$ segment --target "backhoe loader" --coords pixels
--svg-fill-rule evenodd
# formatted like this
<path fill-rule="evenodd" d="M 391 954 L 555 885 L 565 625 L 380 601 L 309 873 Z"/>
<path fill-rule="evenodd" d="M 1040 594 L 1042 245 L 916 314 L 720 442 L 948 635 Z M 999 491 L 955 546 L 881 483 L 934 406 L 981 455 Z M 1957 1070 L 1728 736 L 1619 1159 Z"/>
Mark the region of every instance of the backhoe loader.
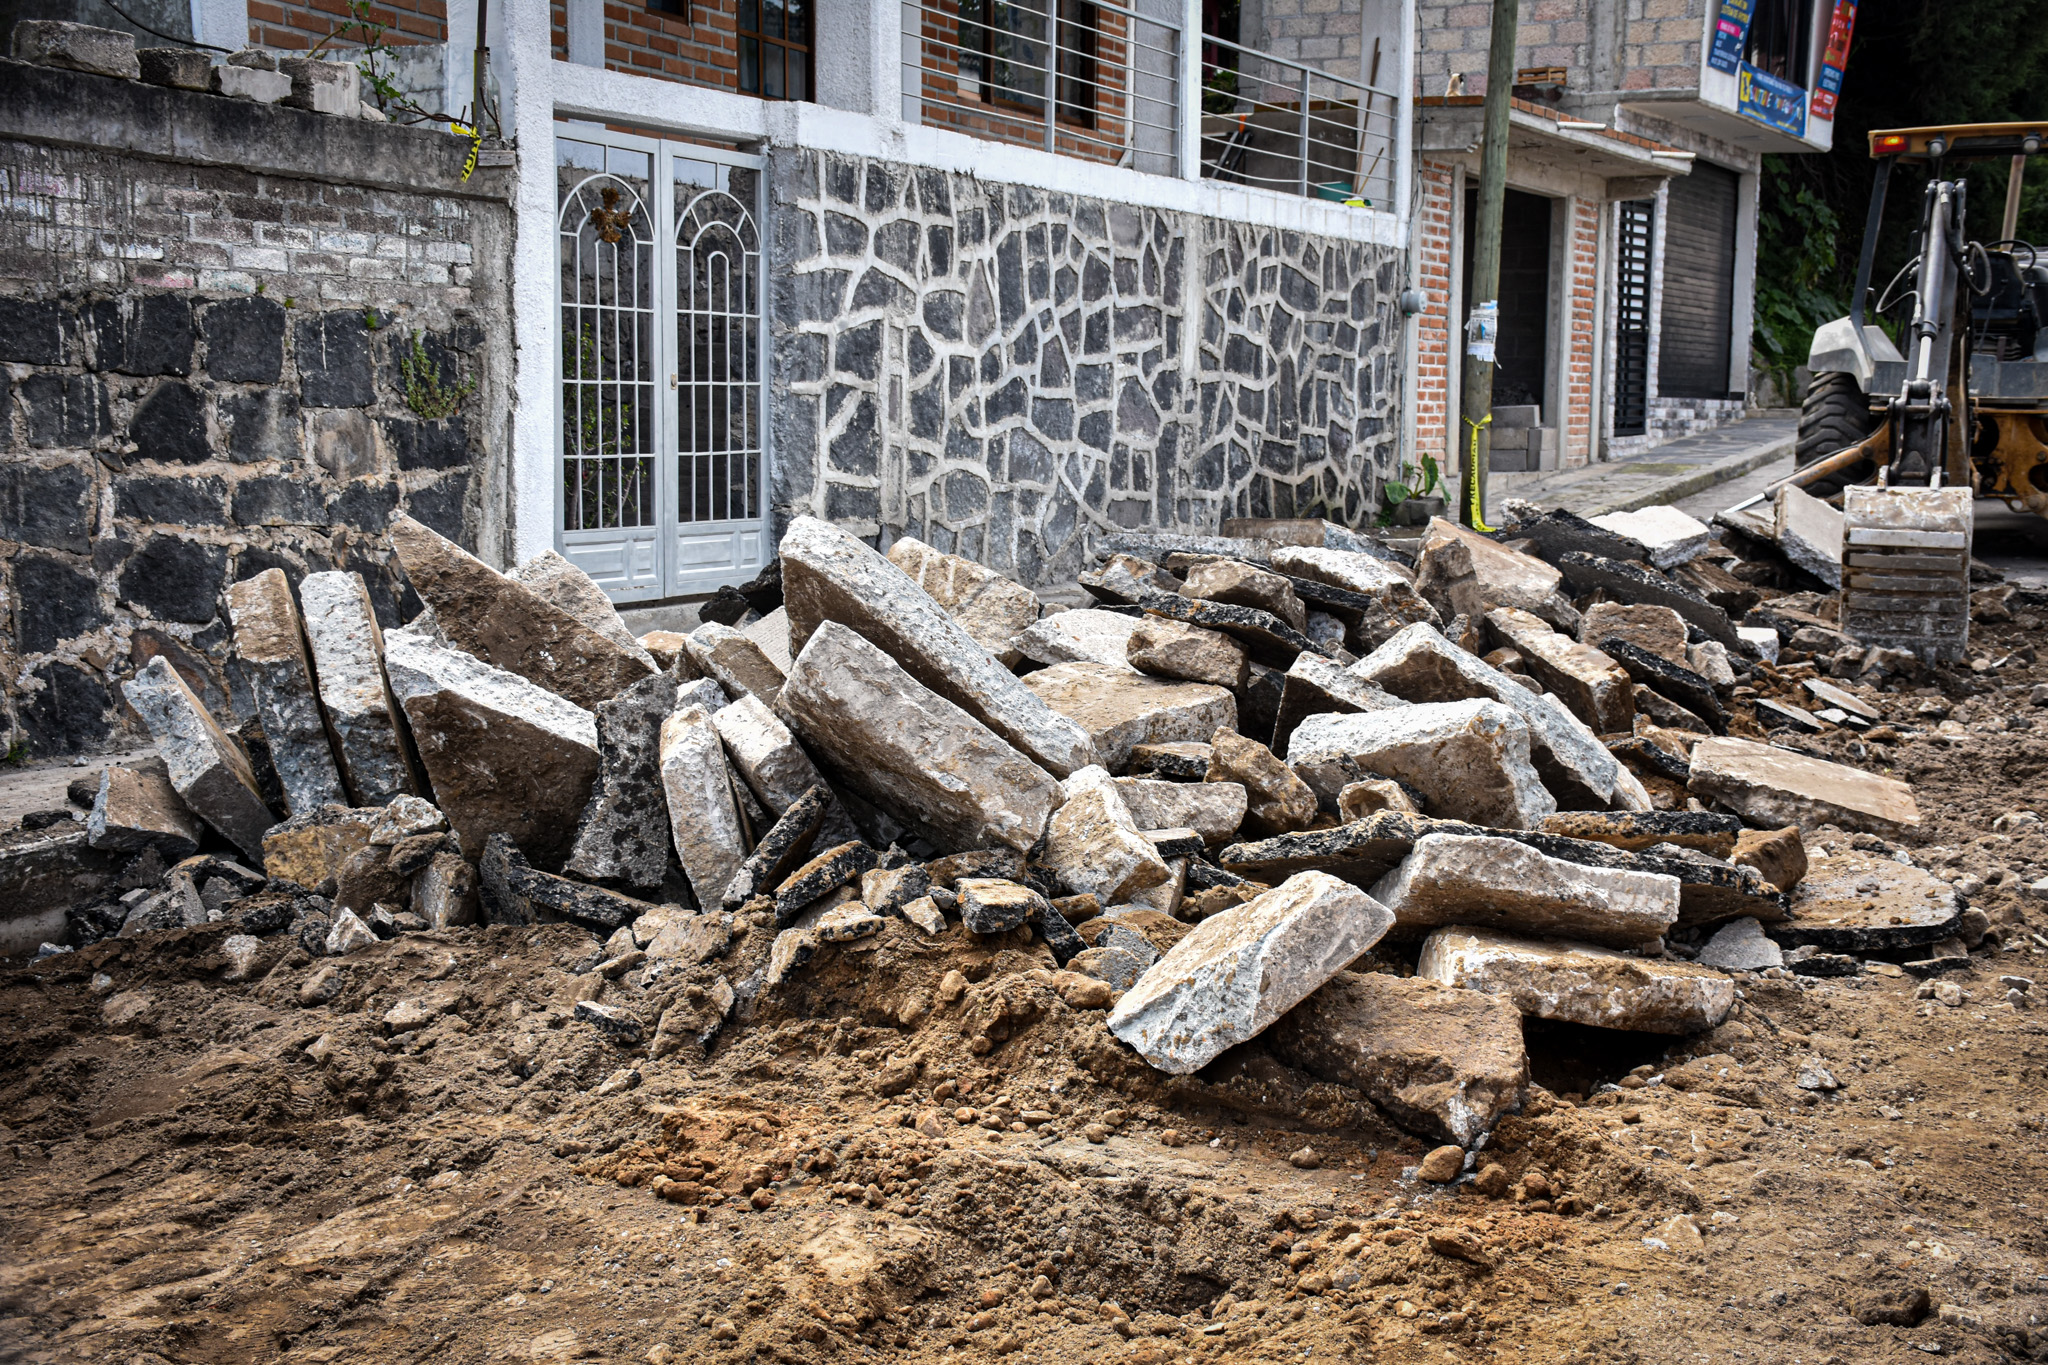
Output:
<path fill-rule="evenodd" d="M 1808 361 L 1813 377 L 1803 404 L 1792 484 L 1823 498 L 1839 493 L 1844 516 L 1842 628 L 1863 643 L 1908 649 L 1930 660 L 1958 660 L 1967 651 L 1973 498 L 1998 499 L 2017 509 L 2048 517 L 2048 244 L 2040 251 L 2015 236 L 2024 166 L 2048 139 L 2046 122 L 1942 126 L 1878 131 L 1869 134 L 1876 175 L 1858 262 L 1850 315 L 1816 329 Z M 1914 255 L 1866 311 L 1881 219 L 1891 175 L 1901 161 L 1928 167 Z M 1967 231 L 1967 187 L 1958 163 L 2010 157 L 2010 176 L 2000 237 L 1986 244 Z M 1897 342 L 1868 315 L 1895 316 Z"/>

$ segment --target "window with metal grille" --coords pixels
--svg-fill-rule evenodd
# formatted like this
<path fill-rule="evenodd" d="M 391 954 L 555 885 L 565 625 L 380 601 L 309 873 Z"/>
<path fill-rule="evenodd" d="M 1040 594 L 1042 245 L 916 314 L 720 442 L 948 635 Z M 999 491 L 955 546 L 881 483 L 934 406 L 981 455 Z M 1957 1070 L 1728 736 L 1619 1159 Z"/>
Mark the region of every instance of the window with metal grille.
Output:
<path fill-rule="evenodd" d="M 1613 434 L 1618 437 L 1645 435 L 1647 425 L 1650 330 L 1650 278 L 1655 200 L 1621 202 L 1617 207 L 1616 334 L 1616 367 Z"/>
<path fill-rule="evenodd" d="M 740 0 L 736 17 L 736 32 L 739 48 L 739 84 L 742 91 L 775 100 L 809 100 L 812 96 L 812 58 L 813 40 L 811 0 Z"/>

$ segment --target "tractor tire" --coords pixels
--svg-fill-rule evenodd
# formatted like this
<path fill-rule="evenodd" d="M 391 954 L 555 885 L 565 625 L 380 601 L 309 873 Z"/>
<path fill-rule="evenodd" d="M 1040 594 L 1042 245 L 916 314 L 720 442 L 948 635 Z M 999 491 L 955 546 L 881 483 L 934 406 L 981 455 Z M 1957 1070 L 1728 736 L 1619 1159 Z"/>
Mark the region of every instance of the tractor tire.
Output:
<path fill-rule="evenodd" d="M 1854 374 L 1832 372 L 1814 375 L 1803 402 L 1796 445 L 1795 468 L 1803 469 L 1867 438 L 1880 420 L 1870 412 L 1869 403 Z M 1818 499 L 1832 496 L 1846 486 L 1868 480 L 1875 471 L 1870 461 L 1863 460 L 1847 469 L 1824 477 L 1804 490 Z"/>

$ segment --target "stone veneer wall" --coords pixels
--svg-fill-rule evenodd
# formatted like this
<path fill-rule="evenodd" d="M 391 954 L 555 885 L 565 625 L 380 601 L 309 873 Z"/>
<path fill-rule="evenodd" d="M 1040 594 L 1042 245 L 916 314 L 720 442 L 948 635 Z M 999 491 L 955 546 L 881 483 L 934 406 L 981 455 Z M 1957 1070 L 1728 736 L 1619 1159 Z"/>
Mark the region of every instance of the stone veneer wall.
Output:
<path fill-rule="evenodd" d="M 503 171 L 483 170 L 462 184 L 463 143 L 449 136 L 0 61 L 0 499 L 0 749 L 45 756 L 104 747 L 124 727 L 118 680 L 164 654 L 225 722 L 247 715 L 247 692 L 232 661 L 223 595 L 229 583 L 278 565 L 293 579 L 332 567 L 362 571 L 387 625 L 397 623 L 399 576 L 378 536 L 398 507 L 470 545 L 503 534 L 486 469 L 505 443 L 500 429 L 509 400 L 510 329 L 503 272 L 512 224 Z M 426 422 L 407 407 L 398 362 L 415 331 L 443 372 L 479 384 L 452 419 Z"/>
<path fill-rule="evenodd" d="M 805 149 L 771 156 L 771 373 L 776 531 L 793 514 L 816 513 L 882 542 L 910 534 L 1039 586 L 1070 580 L 1085 564 L 1087 532 L 1143 527 L 1214 534 L 1224 516 L 1325 516 L 1353 525 L 1376 511 L 1378 484 L 1393 472 L 1398 437 L 1399 251 Z"/>

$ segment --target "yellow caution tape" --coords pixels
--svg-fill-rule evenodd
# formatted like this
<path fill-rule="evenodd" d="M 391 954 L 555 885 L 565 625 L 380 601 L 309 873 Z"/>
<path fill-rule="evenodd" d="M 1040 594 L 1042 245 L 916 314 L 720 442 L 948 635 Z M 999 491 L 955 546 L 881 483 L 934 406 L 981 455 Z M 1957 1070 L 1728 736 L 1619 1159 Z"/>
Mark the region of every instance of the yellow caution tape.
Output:
<path fill-rule="evenodd" d="M 470 139 L 470 147 L 466 156 L 460 181 L 467 183 L 477 166 L 480 154 L 482 138 L 480 129 L 457 122 L 451 122 L 449 126 L 452 132 Z"/>
<path fill-rule="evenodd" d="M 1468 491 L 1469 525 L 1477 531 L 1490 532 L 1494 529 L 1484 524 L 1482 516 L 1478 462 L 1480 429 L 1492 421 L 1490 411 L 1486 417 L 1475 423 L 1470 417 L 1463 419 L 1471 430 L 1470 449 L 1466 465 L 1465 482 Z"/>

